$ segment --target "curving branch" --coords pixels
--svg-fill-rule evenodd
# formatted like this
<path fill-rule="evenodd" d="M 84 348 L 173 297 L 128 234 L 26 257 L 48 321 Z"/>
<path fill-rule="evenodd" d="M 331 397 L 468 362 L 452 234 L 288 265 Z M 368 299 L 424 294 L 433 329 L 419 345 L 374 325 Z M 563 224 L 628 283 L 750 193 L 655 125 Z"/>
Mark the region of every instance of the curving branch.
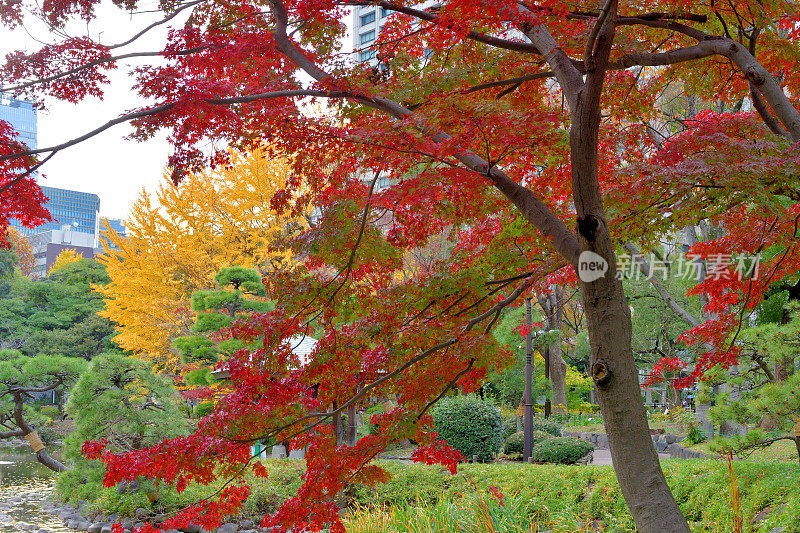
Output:
<path fill-rule="evenodd" d="M 409 15 L 424 21 L 442 25 L 450 29 L 454 29 L 452 25 L 444 24 L 441 22 L 439 16 L 431 12 L 408 7 L 381 0 L 376 2 L 364 1 L 355 1 L 351 0 L 343 2 L 344 5 L 355 6 L 373 6 L 377 5 L 390 10 Z M 502 49 L 513 51 L 536 54 L 541 53 L 535 45 L 496 37 L 471 30 L 465 34 L 468 39 Z"/>
<path fill-rule="evenodd" d="M 23 393 L 18 391 L 14 393 L 15 408 L 14 406 L 14 421 L 22 433 L 22 436 L 27 436 L 35 432 L 23 417 Z M 48 454 L 47 449 L 43 447 L 35 451 L 36 455 L 38 461 L 52 470 L 59 472 L 66 471 L 68 467 Z"/>
<path fill-rule="evenodd" d="M 0 87 L 0 93 L 10 93 L 20 91 L 29 87 L 46 83 L 76 74 L 95 66 L 127 59 L 146 57 L 162 57 L 166 55 L 162 50 L 157 52 L 133 52 L 116 56 L 111 56 L 87 62 L 77 67 L 42 78 L 11 86 Z M 189 49 L 169 53 L 171 55 L 179 56 L 188 55 L 210 48 L 207 44 Z"/>
<path fill-rule="evenodd" d="M 509 176 L 470 150 L 461 149 L 453 156 L 465 167 L 484 176 L 519 209 L 525 218 L 535 226 L 547 237 L 551 239 L 555 249 L 571 264 L 576 264 L 580 249 L 577 237 L 552 210 L 531 191 L 515 181 Z M 276 20 L 274 35 L 278 50 L 314 79 L 319 82 L 338 88 L 346 85 L 323 70 L 314 63 L 292 42 L 287 33 L 288 23 L 288 15 L 285 7 L 280 0 L 270 0 L 270 5 Z M 425 120 L 399 103 L 387 98 L 359 95 L 348 96 L 352 100 L 401 120 L 410 120 L 417 130 L 430 140 L 436 143 L 446 142 L 452 139 L 450 135 L 431 127 Z"/>

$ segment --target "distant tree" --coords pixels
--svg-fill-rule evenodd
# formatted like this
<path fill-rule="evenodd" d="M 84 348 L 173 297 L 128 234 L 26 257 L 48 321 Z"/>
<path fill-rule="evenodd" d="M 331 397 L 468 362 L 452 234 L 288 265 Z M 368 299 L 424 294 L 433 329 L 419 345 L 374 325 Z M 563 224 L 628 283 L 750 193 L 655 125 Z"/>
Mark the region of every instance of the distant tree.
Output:
<path fill-rule="evenodd" d="M 11 250 L 15 253 L 18 258 L 17 266 L 24 276 L 31 276 L 35 267 L 35 260 L 32 248 L 28 239 L 19 232 L 16 228 L 8 227 L 7 239 L 11 246 Z"/>
<path fill-rule="evenodd" d="M 154 373 L 149 362 L 119 354 L 102 354 L 93 359 L 72 388 L 65 410 L 75 424 L 75 430 L 65 440 L 64 457 L 73 468 L 58 481 L 62 489 L 68 490 L 86 482 L 95 483 L 95 489 L 99 486 L 105 471 L 102 463 L 98 460 L 86 457 L 82 448 L 85 441 L 102 441 L 107 451 L 114 453 L 123 453 L 141 449 L 154 444 L 160 440 L 185 434 L 187 430 L 186 418 L 180 407 L 180 400 L 171 382 L 167 379 Z"/>
<path fill-rule="evenodd" d="M 214 277 L 216 289 L 196 291 L 192 294 L 192 308 L 198 313 L 196 322 L 189 328 L 196 334 L 176 338 L 174 344 L 184 362 L 195 368 L 187 377 L 187 383 L 191 385 L 207 385 L 212 383 L 209 371 L 219 360 L 248 345 L 243 340 L 223 336 L 220 330 L 230 327 L 236 318 L 254 312 L 268 312 L 274 308 L 274 304 L 266 299 L 266 294 L 260 274 L 257 270 L 234 266 L 222 268 Z"/>
<path fill-rule="evenodd" d="M 114 326 L 108 319 L 96 315 L 103 307 L 102 297 L 92 289 L 110 281 L 103 265 L 91 259 L 80 259 L 63 264 L 43 280 L 32 280 L 22 277 L 15 277 L 10 284 L 10 289 L 4 297 L 0 294 L 0 346 L 20 349 L 25 355 L 48 354 L 57 354 L 88 359 L 104 350 L 117 349 L 110 341 Z"/>
<path fill-rule="evenodd" d="M 16 350 L 0 349 L 0 439 L 19 437 L 26 438 L 36 454 L 38 461 L 52 470 L 62 471 L 67 468 L 59 461 L 50 456 L 37 433 L 35 428 L 44 420 L 31 406 L 26 403 L 34 394 L 58 390 L 63 391 L 72 386 L 86 366 L 85 362 L 79 359 L 57 356 L 38 355 L 34 357 L 28 357 Z"/>
<path fill-rule="evenodd" d="M 78 261 L 83 258 L 83 253 L 76 250 L 77 249 L 66 248 L 60 252 L 51 266 L 47 274 L 54 273 L 65 266 Z"/>
<path fill-rule="evenodd" d="M 292 255 L 281 242 L 306 225 L 302 211 L 293 216 L 289 213 L 280 214 L 272 208 L 271 197 L 297 178 L 290 175 L 287 159 L 269 156 L 265 150 L 257 148 L 249 153 L 231 152 L 230 166 L 203 173 L 191 174 L 177 189 L 166 177 L 153 198 L 143 193 L 133 205 L 127 224 L 127 235 L 123 239 L 112 230 L 107 239 L 119 249 L 107 249 L 101 260 L 107 267 L 112 283 L 98 289 L 107 302 L 101 315 L 121 325 L 115 340 L 123 348 L 146 358 L 168 364 L 173 370 L 179 361 L 172 343 L 175 338 L 189 334 L 196 317 L 190 301 L 194 291 L 215 289 L 214 277 L 221 268 L 234 264 L 267 272 L 285 267 Z"/>

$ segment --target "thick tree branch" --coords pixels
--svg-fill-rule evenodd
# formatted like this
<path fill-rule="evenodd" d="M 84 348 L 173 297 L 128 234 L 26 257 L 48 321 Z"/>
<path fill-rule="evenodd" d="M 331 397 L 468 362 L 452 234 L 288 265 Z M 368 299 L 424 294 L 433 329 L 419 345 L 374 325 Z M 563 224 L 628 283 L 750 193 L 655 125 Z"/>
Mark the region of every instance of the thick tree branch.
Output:
<path fill-rule="evenodd" d="M 537 227 L 543 234 L 551 239 L 556 250 L 572 264 L 576 264 L 580 249 L 577 238 L 566 226 L 533 192 L 520 185 L 507 175 L 470 150 L 462 149 L 453 156 L 468 168 L 485 176 L 522 212 L 526 219 Z M 286 32 L 288 25 L 288 16 L 285 8 L 280 0 L 270 0 L 277 24 L 274 34 L 278 49 L 303 70 L 319 82 L 337 87 L 341 84 L 330 75 L 321 69 L 300 51 L 289 38 Z M 423 119 L 395 101 L 386 98 L 354 95 L 350 99 L 399 119 L 411 120 L 422 134 L 432 141 L 438 143 L 452 140 L 448 134 L 431 128 Z"/>

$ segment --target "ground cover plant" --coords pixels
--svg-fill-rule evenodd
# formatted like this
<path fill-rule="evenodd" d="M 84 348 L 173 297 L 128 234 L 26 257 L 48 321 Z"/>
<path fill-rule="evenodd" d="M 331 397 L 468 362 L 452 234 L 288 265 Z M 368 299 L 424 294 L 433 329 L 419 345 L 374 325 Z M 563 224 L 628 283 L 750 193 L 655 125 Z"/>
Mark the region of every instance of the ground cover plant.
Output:
<path fill-rule="evenodd" d="M 355 485 L 348 492 L 348 513 L 343 517 L 348 531 L 414 531 L 412 524 L 433 526 L 444 523 L 445 531 L 482 530 L 480 518 L 488 507 L 494 531 L 530 531 L 530 525 L 564 533 L 579 530 L 594 519 L 608 532 L 627 532 L 633 529 L 633 519 L 627 511 L 612 468 L 608 466 L 529 465 L 506 463 L 460 465 L 458 474 L 452 475 L 438 466 L 418 465 L 383 460 L 376 463 L 392 475 L 388 481 L 374 486 Z M 787 532 L 800 531 L 794 518 L 800 510 L 800 471 L 795 464 L 770 464 L 742 461 L 734 463 L 739 489 L 740 508 L 746 531 L 768 532 L 775 527 L 785 527 Z M 733 513 L 730 497 L 730 481 L 727 461 L 715 460 L 667 460 L 663 464 L 668 482 L 693 532 L 732 532 Z M 305 465 L 302 461 L 280 460 L 261 460 L 268 478 L 247 474 L 247 481 L 253 489 L 244 504 L 241 515 L 259 518 L 276 511 L 285 500 L 298 494 Z M 139 506 L 151 509 L 153 513 L 169 512 L 206 496 L 222 485 L 216 482 L 209 486 L 192 483 L 180 494 L 162 487 L 160 501 L 151 504 L 142 493 L 120 494 L 116 487 L 108 488 L 95 484 L 96 494 L 90 498 L 90 507 L 100 513 L 121 512 L 131 515 Z M 753 520 L 765 508 L 764 518 L 753 527 Z"/>

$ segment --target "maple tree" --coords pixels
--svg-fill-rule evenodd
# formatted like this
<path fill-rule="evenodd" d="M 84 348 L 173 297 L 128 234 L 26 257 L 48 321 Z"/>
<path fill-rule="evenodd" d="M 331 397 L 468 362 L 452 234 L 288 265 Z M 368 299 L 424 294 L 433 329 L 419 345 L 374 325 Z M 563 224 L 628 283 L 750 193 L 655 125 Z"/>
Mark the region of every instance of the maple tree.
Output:
<path fill-rule="evenodd" d="M 105 298 L 105 309 L 99 314 L 119 324 L 115 341 L 124 349 L 172 368 L 179 364 L 178 355 L 172 344 L 174 338 L 189 334 L 195 318 L 190 302 L 193 291 L 215 289 L 214 278 L 220 268 L 235 264 L 245 267 L 259 267 L 264 273 L 283 268 L 291 261 L 291 255 L 281 244 L 281 240 L 293 234 L 304 225 L 303 212 L 294 217 L 276 212 L 270 206 L 272 195 L 293 180 L 285 157 L 270 157 L 265 149 L 255 148 L 250 154 L 230 154 L 231 166 L 188 176 L 178 188 L 166 179 L 152 198 L 143 192 L 132 207 L 124 239 L 111 228 L 107 232 L 109 241 L 116 249 L 107 246 L 99 259 L 107 268 L 112 283 L 95 289 Z"/>
<path fill-rule="evenodd" d="M 787 236 L 796 212 L 800 117 L 797 94 L 783 88 L 797 86 L 798 10 L 793 3 L 736 1 L 723 5 L 665 1 L 634 4 L 610 0 L 575 6 L 552 0 L 543 2 L 448 0 L 428 9 L 420 2 L 277 0 L 265 2 L 199 0 L 165 6 L 165 24 L 177 11 L 192 10 L 187 23 L 172 28 L 160 62 L 137 69 L 138 91 L 153 103 L 100 125 L 89 137 L 123 121 L 134 121 L 137 139 L 167 128 L 175 150 L 169 161 L 176 182 L 207 164 L 226 164 L 230 152 L 200 150 L 207 138 L 244 149 L 265 141 L 268 153 L 291 153 L 292 178 L 272 196 L 270 207 L 292 213 L 314 201 L 320 209 L 319 221 L 291 243 L 302 263 L 264 278 L 269 295 L 279 306 L 271 313 L 253 315 L 232 326 L 229 334 L 264 346 L 228 359 L 233 389 L 199 425 L 197 433 L 121 457 L 91 446 L 88 451 L 108 464 L 107 484 L 144 475 L 179 484 L 232 474 L 250 459 L 246 443 L 274 435 L 309 447 L 303 487 L 270 521 L 341 530 L 334 498 L 349 483 L 375 483 L 385 475 L 368 461 L 386 444 L 402 436 L 417 436 L 420 460 L 454 463 L 454 456 L 430 430 L 429 406 L 453 387 L 473 391 L 487 373 L 511 358 L 488 334 L 502 311 L 526 293 L 556 284 L 579 284 L 591 348 L 590 365 L 620 487 L 639 531 L 688 531 L 688 526 L 670 493 L 650 439 L 632 351 L 630 310 L 616 272 L 616 240 L 653 241 L 658 233 L 711 217 L 726 228 L 727 236 L 692 246 L 698 255 L 762 250 L 781 238 L 790 261 L 774 256 L 767 265 L 772 277 L 704 281 L 696 290 L 708 294 L 707 311 L 714 316 L 686 335 L 712 347 L 697 362 L 695 379 L 713 365 L 734 363 L 737 353 L 727 348 L 743 293 L 746 305 L 755 305 L 773 279 L 790 275 L 797 247 Z M 100 93 L 118 49 L 84 37 L 66 39 L 32 54 L 12 53 L 4 71 L 13 92 L 75 100 Z M 658 95 L 678 82 L 709 101 L 752 102 L 753 112 L 698 113 L 675 138 L 654 140 L 648 121 L 659 119 Z M 394 11 L 374 48 L 378 64 L 356 64 L 341 53 L 346 7 L 374 5 Z M 397 408 L 374 419 L 379 431 L 350 446 L 338 446 L 330 420 L 370 395 L 396 396 Z M 455 248 L 450 259 L 427 265 L 425 274 L 396 283 L 407 250 L 421 247 L 446 228 Z M 228 486 L 217 501 L 187 509 L 165 525 L 178 527 L 190 520 L 211 526 L 242 503 L 246 487 Z M 39 13 L 57 27 L 73 16 L 93 19 L 94 1 L 44 3 Z M 301 367 L 286 339 L 314 329 L 321 339 L 310 363 Z M 604 276 L 578 281 L 575 275 L 587 258 L 608 265 Z M 326 99 L 331 117 L 301 112 L 307 100 Z M 5 5 L 2 19 L 11 24 L 21 21 L 21 4 Z M 379 173 L 394 183 L 384 191 L 374 189 Z M 70 142 L 35 152 L 49 155 L 69 146 Z M 11 163 L 29 152 L 0 156 Z M 366 172 L 376 175 L 368 184 L 357 178 Z"/>
<path fill-rule="evenodd" d="M 0 157 L 14 155 L 10 158 L 6 157 L 0 161 L 0 246 L 7 249 L 11 244 L 8 239 L 9 224 L 11 219 L 15 219 L 25 227 L 31 228 L 51 220 L 49 212 L 43 205 L 47 200 L 34 178 L 34 172 L 41 164 L 34 155 L 26 153 L 29 148 L 17 139 L 18 135 L 9 122 L 0 119 Z M 13 154 L 26 154 L 21 156 Z"/>

